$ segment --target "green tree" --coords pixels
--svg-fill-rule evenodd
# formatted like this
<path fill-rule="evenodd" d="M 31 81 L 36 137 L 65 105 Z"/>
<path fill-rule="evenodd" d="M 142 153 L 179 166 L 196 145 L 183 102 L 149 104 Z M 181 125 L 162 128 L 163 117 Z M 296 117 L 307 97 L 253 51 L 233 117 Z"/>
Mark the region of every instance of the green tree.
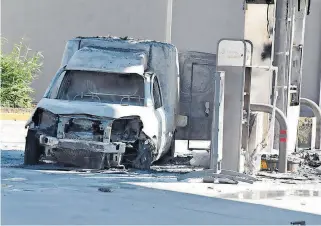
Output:
<path fill-rule="evenodd" d="M 32 103 L 31 95 L 34 90 L 30 86 L 33 80 L 39 73 L 42 66 L 42 61 L 43 57 L 40 52 L 32 52 L 30 48 L 24 44 L 22 39 L 19 44 L 15 44 L 11 52 L 6 55 L 1 49 L 0 53 L 1 75 L 0 102 L 2 107 L 22 108 L 26 108 L 31 107 Z M 1 38 L 1 48 L 5 42 L 7 43 L 6 39 Z"/>

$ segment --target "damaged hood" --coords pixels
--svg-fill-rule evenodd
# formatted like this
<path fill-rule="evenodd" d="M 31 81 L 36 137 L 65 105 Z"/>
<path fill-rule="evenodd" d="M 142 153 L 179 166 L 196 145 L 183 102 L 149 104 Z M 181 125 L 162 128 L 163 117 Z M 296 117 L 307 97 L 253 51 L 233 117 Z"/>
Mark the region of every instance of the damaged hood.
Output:
<path fill-rule="evenodd" d="M 79 115 L 84 114 L 94 116 L 110 118 L 115 119 L 124 117 L 135 116 L 139 116 L 144 125 L 143 132 L 150 137 L 157 136 L 159 127 L 158 120 L 153 108 L 140 106 L 129 106 L 125 105 L 113 104 L 90 102 L 72 101 L 52 99 L 43 98 L 37 105 L 35 111 L 39 108 L 44 109 L 53 113 L 57 115 Z M 26 128 L 32 121 L 33 113 L 31 117 L 26 124 Z"/>
<path fill-rule="evenodd" d="M 72 101 L 52 99 L 43 98 L 38 104 L 36 108 L 41 108 L 49 111 L 54 114 L 63 115 L 76 115 L 83 114 L 101 117 L 116 118 L 114 119 L 129 116 L 136 116 L 145 117 L 152 113 L 152 109 L 147 107 L 115 104 L 100 103 L 94 102 Z"/>

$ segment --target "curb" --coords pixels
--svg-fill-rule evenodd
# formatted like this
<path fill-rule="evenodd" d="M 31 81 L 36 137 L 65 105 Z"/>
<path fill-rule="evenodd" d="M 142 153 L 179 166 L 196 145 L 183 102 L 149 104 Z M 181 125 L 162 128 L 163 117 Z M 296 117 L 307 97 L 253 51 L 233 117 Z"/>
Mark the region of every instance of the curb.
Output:
<path fill-rule="evenodd" d="M 7 120 L 22 121 L 26 121 L 31 117 L 31 113 L 0 113 L 0 120 Z"/>

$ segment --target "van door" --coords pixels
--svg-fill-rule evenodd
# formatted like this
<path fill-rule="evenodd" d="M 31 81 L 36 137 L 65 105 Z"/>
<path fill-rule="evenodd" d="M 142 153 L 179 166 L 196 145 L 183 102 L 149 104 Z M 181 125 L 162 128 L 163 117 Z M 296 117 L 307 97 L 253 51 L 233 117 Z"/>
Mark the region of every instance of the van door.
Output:
<path fill-rule="evenodd" d="M 179 140 L 188 140 L 209 141 L 211 138 L 211 127 L 214 104 L 214 78 L 216 70 L 216 58 L 214 54 L 195 52 L 184 52 L 179 54 L 180 76 L 180 115 L 187 116 L 187 126 L 177 128 L 176 139 Z"/>

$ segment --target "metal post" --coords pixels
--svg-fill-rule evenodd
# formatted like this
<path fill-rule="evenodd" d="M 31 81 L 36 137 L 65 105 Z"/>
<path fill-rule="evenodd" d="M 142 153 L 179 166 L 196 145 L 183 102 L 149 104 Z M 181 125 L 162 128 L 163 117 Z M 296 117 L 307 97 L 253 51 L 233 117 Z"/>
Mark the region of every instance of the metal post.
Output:
<path fill-rule="evenodd" d="M 278 83 L 281 88 L 280 93 L 280 97 L 277 102 L 277 107 L 284 112 L 289 122 L 288 147 L 290 152 L 294 151 L 297 138 L 297 131 L 296 129 L 299 118 L 301 88 L 302 78 L 303 53 L 304 45 L 304 41 L 305 25 L 308 5 L 306 0 L 277 0 L 276 5 L 276 25 L 275 46 L 276 44 L 274 66 L 279 67 L 279 78 Z"/>
<path fill-rule="evenodd" d="M 284 112 L 286 111 L 285 92 L 286 92 L 284 88 L 286 84 L 287 78 L 286 80 L 287 61 L 288 47 L 287 49 L 288 44 L 287 25 L 289 16 L 288 11 L 289 0 L 276 0 L 276 15 L 275 34 L 274 38 L 275 42 L 275 46 L 274 59 L 273 65 L 278 68 L 278 79 L 277 84 L 282 87 L 279 97 L 277 100 L 277 106 L 280 110 Z"/>
<path fill-rule="evenodd" d="M 288 73 L 286 77 L 287 77 L 287 86 L 286 104 L 286 109 L 284 113 L 287 115 L 288 113 L 288 107 L 291 100 L 291 96 L 290 89 L 292 80 L 291 78 L 292 72 L 292 68 L 293 50 L 292 52 L 294 42 L 295 28 L 295 6 L 291 7 L 292 16 L 291 17 L 290 25 L 291 31 L 290 29 L 289 45 L 289 49 L 288 66 Z"/>
<path fill-rule="evenodd" d="M 217 105 L 214 107 L 212 121 L 211 141 L 210 164 L 210 169 L 214 169 L 214 173 L 220 173 L 221 171 L 222 150 L 223 138 L 223 128 L 224 100 L 224 83 L 225 73 L 223 72 L 216 72 L 215 77 L 214 88 L 215 92 L 214 97 L 214 105 Z"/>
<path fill-rule="evenodd" d="M 321 64 L 319 64 L 319 100 L 318 104 L 321 109 Z M 319 51 L 320 51 L 321 54 L 321 47 Z"/>
<path fill-rule="evenodd" d="M 296 36 L 298 36 L 296 40 L 294 41 L 298 44 L 297 45 L 296 47 L 299 49 L 300 55 L 300 60 L 301 58 L 300 64 L 298 84 L 298 99 L 300 99 L 301 95 L 301 89 L 303 78 L 302 80 L 303 74 L 303 70 L 304 48 L 305 32 L 306 26 L 306 22 L 307 16 L 309 12 L 309 3 L 308 3 L 305 1 L 304 5 L 303 16 L 299 14 L 298 18 L 296 20 L 300 23 L 298 23 L 300 27 L 299 28 L 300 33 Z M 309 1 L 311 0 L 307 0 Z"/>
<path fill-rule="evenodd" d="M 321 63 L 319 66 L 319 103 L 318 104 L 321 109 Z M 321 47 L 319 51 L 320 51 L 321 54 Z"/>
<path fill-rule="evenodd" d="M 165 42 L 170 43 L 172 42 L 172 36 L 171 32 L 172 28 L 172 14 L 173 4 L 173 0 L 167 0 L 167 5 L 166 22 L 166 33 Z"/>
<path fill-rule="evenodd" d="M 319 106 L 321 109 L 321 65 L 320 63 L 319 77 L 320 83 L 319 88 L 320 92 L 319 99 Z"/>
<path fill-rule="evenodd" d="M 278 68 L 274 68 L 273 73 L 273 82 L 274 86 L 273 93 L 273 99 L 272 105 L 273 103 L 273 108 L 271 117 L 269 133 L 270 133 L 270 140 L 268 143 L 269 147 L 270 145 L 271 150 L 273 149 L 275 130 L 275 122 L 276 104 L 279 92 L 277 87 L 278 73 Z"/>

